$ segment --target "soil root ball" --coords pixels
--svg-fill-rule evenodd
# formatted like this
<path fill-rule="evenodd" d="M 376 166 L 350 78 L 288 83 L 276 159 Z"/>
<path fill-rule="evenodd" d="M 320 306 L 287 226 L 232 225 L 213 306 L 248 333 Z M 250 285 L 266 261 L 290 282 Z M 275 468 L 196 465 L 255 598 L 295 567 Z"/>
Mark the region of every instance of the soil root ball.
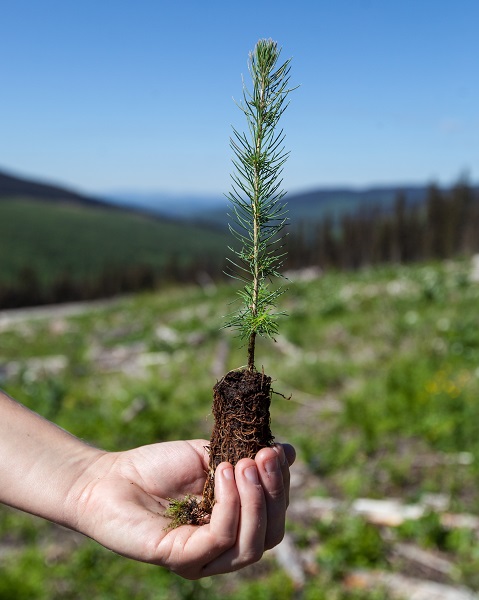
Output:
<path fill-rule="evenodd" d="M 214 503 L 214 476 L 217 466 L 224 461 L 230 462 L 234 467 L 241 458 L 254 458 L 260 449 L 272 446 L 274 442 L 270 427 L 271 378 L 263 373 L 246 369 L 230 371 L 213 387 L 214 397 L 212 410 L 215 422 L 208 450 L 210 458 L 209 470 L 204 489 L 201 507 L 206 513 L 211 513 Z"/>

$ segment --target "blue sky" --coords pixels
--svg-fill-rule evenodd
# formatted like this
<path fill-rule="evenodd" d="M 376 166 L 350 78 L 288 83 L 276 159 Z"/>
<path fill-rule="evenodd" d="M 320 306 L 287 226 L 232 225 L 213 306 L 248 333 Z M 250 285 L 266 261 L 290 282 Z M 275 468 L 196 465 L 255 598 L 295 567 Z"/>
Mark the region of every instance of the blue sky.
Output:
<path fill-rule="evenodd" d="M 291 82 L 302 86 L 294 93 L 282 123 L 291 155 L 284 172 L 284 187 L 291 192 L 331 185 L 361 186 L 384 183 L 452 183 L 465 171 L 476 182 L 479 172 L 479 2 L 475 0 L 346 0 L 209 2 L 144 0 L 4 0 L 0 9 L 0 168 L 66 184 L 87 192 L 130 190 L 219 195 L 230 190 L 231 153 L 228 145 L 232 125 L 243 129 L 243 118 L 231 98 L 241 98 L 241 74 L 247 75 L 247 55 L 259 38 L 271 37 L 283 47 L 283 58 L 293 57 Z"/>

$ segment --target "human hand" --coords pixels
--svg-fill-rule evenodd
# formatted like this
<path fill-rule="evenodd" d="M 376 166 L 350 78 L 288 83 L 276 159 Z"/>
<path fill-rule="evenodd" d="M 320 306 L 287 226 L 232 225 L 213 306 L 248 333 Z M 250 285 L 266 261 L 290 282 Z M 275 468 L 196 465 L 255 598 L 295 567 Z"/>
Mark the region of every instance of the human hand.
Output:
<path fill-rule="evenodd" d="M 264 552 L 278 544 L 284 536 L 285 514 L 289 501 L 289 466 L 296 460 L 293 446 L 277 444 L 272 448 L 263 448 L 254 459 L 241 459 L 234 469 L 228 462 L 218 465 L 215 477 L 215 493 L 216 501 L 209 524 L 201 526 L 186 525 L 169 530 L 170 519 L 164 516 L 170 498 L 181 498 L 188 494 L 201 495 L 208 467 L 207 440 L 201 440 L 159 443 L 119 453 L 101 453 L 80 478 L 69 495 L 70 513 L 75 515 L 71 526 L 117 553 L 141 561 L 161 565 L 186 578 L 193 579 L 237 570 L 260 559 Z"/>

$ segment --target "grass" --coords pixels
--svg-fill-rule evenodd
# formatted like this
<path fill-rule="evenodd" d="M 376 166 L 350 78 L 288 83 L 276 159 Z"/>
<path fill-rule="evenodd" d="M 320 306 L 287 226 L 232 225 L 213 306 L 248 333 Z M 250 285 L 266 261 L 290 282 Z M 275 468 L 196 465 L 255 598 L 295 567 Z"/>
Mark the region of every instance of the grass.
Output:
<path fill-rule="evenodd" d="M 261 341 L 257 350 L 258 362 L 274 380 L 274 388 L 292 400 L 274 395 L 272 406 L 272 427 L 277 439 L 294 442 L 308 485 L 292 490 L 294 495 L 328 495 L 348 502 L 358 497 L 384 498 L 397 497 L 412 503 L 431 493 L 447 496 L 452 511 L 479 515 L 479 330 L 477 323 L 479 284 L 470 280 L 467 260 L 405 267 L 393 266 L 353 273 L 330 273 L 312 282 L 291 282 L 281 307 L 290 315 L 281 322 L 278 343 Z M 211 429 L 211 389 L 215 381 L 214 366 L 227 348 L 223 372 L 245 363 L 245 348 L 220 326 L 235 292 L 225 285 L 206 291 L 193 287 L 136 295 L 73 317 L 26 321 L 1 331 L 0 366 L 17 361 L 20 368 L 1 384 L 13 396 L 84 439 L 113 451 L 162 440 L 209 436 Z M 1 507 L 0 532 L 9 550 L 0 567 L 0 598 L 84 598 L 91 594 L 109 598 L 216 598 L 293 599 L 295 587 L 269 554 L 260 564 L 243 572 L 190 583 L 164 571 L 117 557 L 89 541 L 58 545 L 62 552 L 50 551 L 59 529 L 32 517 Z M 288 523 L 289 530 L 298 547 L 312 551 L 315 563 L 302 594 L 306 600 L 387 599 L 383 590 L 357 592 L 346 587 L 344 578 L 355 568 L 396 570 L 400 568 L 391 557 L 391 545 L 402 539 L 445 556 L 455 564 L 454 582 L 479 591 L 477 540 L 469 530 L 445 530 L 433 512 L 384 536 L 383 531 L 346 512 L 340 519 L 327 522 L 312 518 Z M 66 357 L 58 372 L 33 368 L 31 358 Z"/>

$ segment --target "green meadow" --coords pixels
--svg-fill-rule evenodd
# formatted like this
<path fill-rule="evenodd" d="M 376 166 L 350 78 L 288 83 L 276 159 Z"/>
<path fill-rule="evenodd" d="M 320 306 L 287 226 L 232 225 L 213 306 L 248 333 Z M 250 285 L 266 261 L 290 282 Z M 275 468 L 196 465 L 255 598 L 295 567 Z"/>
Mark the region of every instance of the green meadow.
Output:
<path fill-rule="evenodd" d="M 293 443 L 299 455 L 293 473 L 287 537 L 303 572 L 299 580 L 276 551 L 268 551 L 260 563 L 239 572 L 189 583 L 162 569 L 121 558 L 79 535 L 5 507 L 0 507 L 0 600 L 100 599 L 179 599 L 304 600 L 384 600 L 395 597 L 382 579 L 372 587 L 363 582 L 377 573 L 409 577 L 479 592 L 478 520 L 479 516 L 479 282 L 472 276 L 471 263 L 464 260 L 406 266 L 390 266 L 349 273 L 330 272 L 310 281 L 290 280 L 280 305 L 289 315 L 282 319 L 277 342 L 260 341 L 256 362 L 273 378 L 272 429 L 277 440 Z M 111 451 L 165 440 L 210 437 L 212 386 L 223 373 L 245 363 L 246 351 L 228 330 L 222 330 L 222 315 L 232 311 L 233 284 L 205 287 L 183 287 L 118 299 L 62 316 L 60 312 L 9 320 L 8 313 L 0 313 L 0 385 L 15 398 L 85 440 Z M 358 499 L 393 501 L 422 510 L 393 524 L 375 521 L 356 510 Z M 414 548 L 420 557 L 429 557 L 429 569 L 403 550 Z M 47 219 L 48 211 L 44 206 L 37 216 Z M 33 232 L 22 232 L 34 244 Z M 317 509 L 329 501 L 330 511 Z M 9 210 L 21 210 L 12 203 Z"/>

